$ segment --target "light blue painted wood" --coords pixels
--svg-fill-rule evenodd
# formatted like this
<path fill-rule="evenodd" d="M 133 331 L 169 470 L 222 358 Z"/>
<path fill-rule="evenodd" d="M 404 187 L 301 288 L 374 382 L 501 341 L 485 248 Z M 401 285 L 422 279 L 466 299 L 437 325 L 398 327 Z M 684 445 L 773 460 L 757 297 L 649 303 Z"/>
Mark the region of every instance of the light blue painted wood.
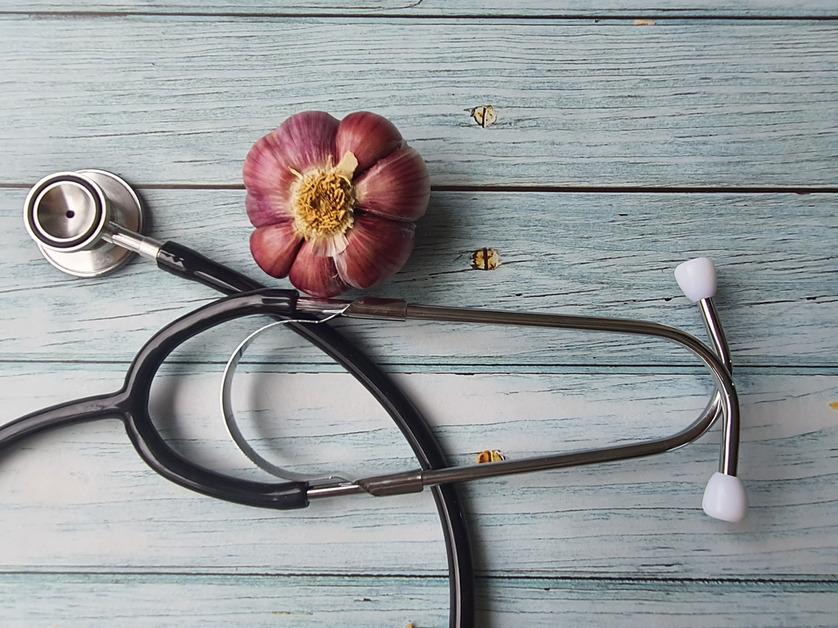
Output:
<path fill-rule="evenodd" d="M 581 0 L 528 0 L 511 3 L 503 0 L 368 0 L 359 3 L 345 0 L 307 0 L 303 2 L 270 2 L 255 0 L 236 2 L 230 0 L 178 1 L 143 0 L 132 2 L 116 0 L 99 0 L 85 3 L 84 10 L 123 13 L 149 12 L 179 15 L 185 12 L 212 14 L 263 14 L 268 15 L 319 14 L 409 16 L 458 16 L 467 15 L 475 17 L 498 16 L 580 16 L 635 15 L 639 13 L 659 15 L 724 16 L 836 16 L 836 6 L 828 0 L 798 0 L 792 3 L 780 0 L 752 0 L 736 3 L 725 0 L 709 0 L 698 4 L 685 0 L 669 0 L 665 3 L 618 0 L 599 0 L 592 2 Z M 19 0 L 7 0 L 2 9 L 30 12 L 80 12 L 78 3 L 51 0 L 33 0 L 24 3 Z"/>
<path fill-rule="evenodd" d="M 834 367 L 838 358 L 838 266 L 835 255 L 838 227 L 834 195 L 772 195 L 472 193 L 436 193 L 427 216 L 419 223 L 417 250 L 404 271 L 373 293 L 406 298 L 414 302 L 646 318 L 682 327 L 704 337 L 698 312 L 680 293 L 671 272 L 677 263 L 691 256 L 708 255 L 716 259 L 720 273 L 719 304 L 738 365 Z M 0 255 L 0 284 L 5 322 L 0 331 L 0 355 L 3 359 L 94 360 L 128 361 L 153 332 L 215 293 L 161 273 L 149 263 L 137 259 L 113 277 L 84 281 L 65 276 L 44 262 L 22 228 L 20 214 L 25 190 L 0 190 L 0 230 L 9 235 Z M 558 365 L 698 365 L 687 353 L 664 343 L 612 338 L 608 335 L 448 325 L 355 322 L 343 327 L 379 361 L 396 370 L 450 369 L 493 372 L 516 364 L 536 373 Z M 265 276 L 252 261 L 248 248 L 250 226 L 244 214 L 242 191 L 144 190 L 156 237 L 175 239 L 274 285 L 288 285 Z M 312 362 L 325 369 L 326 357 L 280 332 L 253 347 L 252 356 L 307 369 Z M 210 336 L 178 356 L 183 359 L 224 361 L 246 331 L 243 325 Z M 494 272 L 470 270 L 470 252 L 487 245 L 500 252 L 502 265 Z"/>
<path fill-rule="evenodd" d="M 838 413 L 829 404 L 838 400 L 837 376 L 774 375 L 746 370 L 736 376 L 743 404 L 742 476 L 750 491 L 751 511 L 746 523 L 728 527 L 706 517 L 699 510 L 703 486 L 718 462 L 718 428 L 690 447 L 648 459 L 478 482 L 464 491 L 477 546 L 477 568 L 488 575 L 676 576 L 690 578 L 804 576 L 832 577 L 838 556 L 834 451 L 838 437 Z M 218 502 L 175 486 L 150 472 L 132 449 L 121 425 L 116 421 L 67 428 L 32 440 L 2 458 L 0 477 L 0 567 L 4 570 L 156 570 L 185 572 L 290 573 L 445 574 L 444 550 L 430 495 L 324 500 L 297 512 L 271 512 Z M 470 463 L 479 450 L 498 447 L 511 459 L 665 434 L 683 426 L 702 409 L 710 390 L 707 380 L 691 375 L 400 375 L 396 379 L 429 419 L 456 463 Z M 308 470 L 337 468 L 351 476 L 415 468 L 410 452 L 386 416 L 348 376 L 335 374 L 261 374 L 245 378 L 236 388 L 235 407 L 256 410 L 242 426 L 263 452 Z M 155 388 L 155 415 L 173 445 L 198 463 L 252 477 L 251 466 L 232 446 L 217 409 L 218 375 L 197 367 L 160 381 Z M 4 366 L 1 382 L 5 419 L 86 392 L 107 392 L 121 384 L 119 371 L 100 372 L 95 365 L 75 365 L 49 377 L 49 364 Z"/>
<path fill-rule="evenodd" d="M 363 7 L 345 18 L 59 16 L 36 20 L 7 14 L 0 19 L 0 49 L 8 71 L 0 75 L 0 186 L 0 229 L 9 236 L 0 256 L 0 394 L 6 418 L 81 393 L 116 388 L 128 357 L 155 328 L 212 295 L 136 263 L 106 281 L 72 281 L 54 273 L 22 235 L 19 215 L 25 184 L 54 169 L 92 165 L 112 168 L 143 184 L 238 186 L 242 159 L 250 143 L 294 110 L 374 108 L 392 117 L 428 160 L 436 186 L 835 186 L 837 30 L 832 21 L 658 21 L 655 26 L 635 27 L 631 20 L 409 19 L 445 11 L 476 11 L 474 3 L 427 0 L 410 7 L 374 0 L 365 5 L 379 13 L 404 11 L 405 18 L 363 17 Z M 721 308 L 733 342 L 745 412 L 742 473 L 751 491 L 752 513 L 743 526 L 721 527 L 699 513 L 700 488 L 716 462 L 717 430 L 690 447 L 655 459 L 479 483 L 465 490 L 483 582 L 480 626 L 625 625 L 830 625 L 835 615 L 835 472 L 836 424 L 836 226 L 833 195 L 509 194 L 436 194 L 431 217 L 421 224 L 419 249 L 403 275 L 379 290 L 430 302 L 571 311 L 599 309 L 664 320 L 700 333 L 697 317 L 671 284 L 670 267 L 687 252 L 710 253 L 722 264 Z M 224 504 L 189 493 L 153 475 L 132 451 L 118 422 L 73 427 L 34 440 L 0 459 L 0 612 L 5 623 L 139 624 L 200 625 L 442 625 L 446 600 L 444 553 L 430 495 L 322 503 L 299 513 L 270 513 Z M 658 431 L 701 408 L 707 383 L 667 349 L 608 348 L 598 338 L 542 339 L 440 328 L 395 326 L 392 331 L 350 330 L 351 335 L 400 374 L 397 379 L 428 415 L 457 462 L 469 462 L 477 449 L 499 447 L 513 457 Z M 403 469 L 411 457 L 387 421 L 347 377 L 332 373 L 286 375 L 281 370 L 330 371 L 330 367 L 293 347 L 282 365 L 251 368 L 237 396 L 283 412 L 260 442 L 289 451 L 302 466 L 339 460 L 353 470 Z M 157 235 L 176 237 L 240 268 L 249 268 L 241 189 L 148 191 Z M 159 409 L 186 406 L 185 423 L 163 426 L 178 448 L 210 464 L 250 473 L 226 441 L 213 409 L 218 353 L 196 345 L 160 385 Z M 723 3 L 697 9 L 674 0 L 654 12 L 759 15 L 835 13 L 832 3 Z M 645 11 L 641 5 L 528 2 L 515 10 L 524 16 Z M 88 11 L 196 11 L 195 3 L 98 1 Z M 466 270 L 471 249 L 496 245 L 506 263 L 493 274 Z M 476 129 L 463 109 L 487 102 L 496 104 L 500 120 L 492 129 Z M 207 0 L 197 11 L 276 11 L 275 5 Z M 3 11 L 77 11 L 77 5 L 42 0 L 23 6 L 14 0 Z M 312 1 L 304 11 L 349 13 L 344 6 Z M 494 18 L 511 8 L 489 0 L 478 8 Z"/>
<path fill-rule="evenodd" d="M 435 185 L 632 186 L 836 186 L 834 162 L 838 149 L 835 72 L 838 65 L 838 25 L 830 21 L 798 22 L 674 21 L 641 28 L 628 21 L 616 23 L 346 19 L 225 19 L 169 17 L 42 19 L 8 16 L 0 19 L 0 56 L 8 68 L 0 95 L 0 144 L 8 156 L 0 170 L 0 182 L 22 184 L 55 170 L 91 165 L 111 168 L 144 183 L 240 184 L 242 161 L 251 144 L 292 113 L 319 108 L 341 116 L 358 109 L 371 109 L 391 117 L 428 162 Z M 487 130 L 475 125 L 466 110 L 490 102 L 498 109 L 498 122 Z"/>
<path fill-rule="evenodd" d="M 204 576 L 80 574 L 0 574 L 0 611 L 8 628 L 50 626 L 65 619 L 69 608 L 75 612 L 74 626 L 145 626 L 150 620 L 158 627 L 219 626 L 352 626 L 402 628 L 411 620 L 417 628 L 448 625 L 441 608 L 447 601 L 447 584 L 444 579 L 329 577 Z M 631 582 L 503 578 L 481 582 L 478 592 L 479 624 L 482 628 L 553 627 L 560 620 L 562 626 L 615 625 L 642 628 L 650 626 L 702 627 L 833 626 L 838 607 L 838 589 L 834 583 L 778 582 L 662 582 L 641 580 Z M 11 599 L 9 590 L 24 596 L 22 600 Z"/>

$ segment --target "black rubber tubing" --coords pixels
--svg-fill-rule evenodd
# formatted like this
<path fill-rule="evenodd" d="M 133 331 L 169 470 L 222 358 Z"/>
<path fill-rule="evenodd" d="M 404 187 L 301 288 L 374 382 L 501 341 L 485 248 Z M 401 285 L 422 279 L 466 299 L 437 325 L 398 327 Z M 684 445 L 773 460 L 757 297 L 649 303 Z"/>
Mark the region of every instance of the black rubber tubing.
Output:
<path fill-rule="evenodd" d="M 121 417 L 126 424 L 132 443 L 146 462 L 161 475 L 185 487 L 228 500 L 266 507 L 284 508 L 305 506 L 305 483 L 288 483 L 272 485 L 235 479 L 192 465 L 168 446 L 159 435 L 148 416 L 148 395 L 131 395 L 131 387 L 127 386 L 116 393 L 83 398 L 34 412 L 0 427 L 0 452 L 22 438 L 61 425 L 109 417 Z M 443 450 L 423 417 L 397 386 L 363 353 L 327 324 L 311 325 L 289 322 L 288 327 L 341 365 L 369 392 L 391 417 L 412 449 L 421 467 L 427 469 L 448 467 Z M 442 485 L 431 488 L 443 530 L 449 570 L 449 628 L 473 628 L 475 619 L 475 584 L 470 538 L 462 505 L 454 485 Z M 188 248 L 173 242 L 166 242 L 157 259 L 160 268 L 174 274 L 203 284 L 228 295 L 264 288 L 259 283 Z M 302 318 L 301 313 L 293 312 L 293 318 Z"/>
<path fill-rule="evenodd" d="M 409 444 L 423 469 L 447 467 L 445 454 L 424 418 L 410 401 L 366 355 L 346 340 L 334 329 L 324 324 L 314 325 L 289 323 L 288 327 L 336 361 L 360 382 L 392 418 Z M 449 628 L 471 628 L 474 624 L 475 582 L 470 539 L 464 510 L 455 486 L 433 486 L 432 491 L 442 526 L 448 562 L 450 603 Z M 259 283 L 188 248 L 173 242 L 166 242 L 158 255 L 158 265 L 171 273 L 194 280 L 227 294 L 250 291 L 263 287 Z"/>

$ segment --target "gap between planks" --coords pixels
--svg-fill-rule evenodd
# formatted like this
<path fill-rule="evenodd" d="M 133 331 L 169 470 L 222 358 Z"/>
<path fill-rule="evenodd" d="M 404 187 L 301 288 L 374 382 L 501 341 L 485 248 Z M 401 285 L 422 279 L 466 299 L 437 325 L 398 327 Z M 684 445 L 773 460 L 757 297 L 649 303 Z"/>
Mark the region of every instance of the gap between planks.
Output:
<path fill-rule="evenodd" d="M 321 578 L 375 580 L 381 579 L 398 580 L 448 581 L 448 575 L 374 573 L 364 572 L 352 573 L 310 572 L 248 572 L 217 570 L 204 571 L 189 569 L 180 570 L 152 569 L 101 570 L 96 568 L 86 569 L 5 569 L 0 565 L 0 579 L 4 576 L 82 576 L 105 577 L 141 576 L 174 577 L 255 579 L 317 579 Z M 685 577 L 614 575 L 512 575 L 477 573 L 478 581 L 533 581 L 562 583 L 585 582 L 619 583 L 720 584 L 772 585 L 777 584 L 838 584 L 838 576 L 784 576 L 780 574 L 767 577 L 719 577 L 715 578 L 701 577 Z"/>
<path fill-rule="evenodd" d="M 500 372 L 495 364 L 476 369 L 473 361 L 460 363 L 454 362 L 426 363 L 377 361 L 377 365 L 384 372 L 390 374 L 433 374 L 467 376 L 490 375 L 679 375 L 704 375 L 707 369 L 698 364 L 674 362 L 670 363 L 594 363 L 543 364 L 533 363 L 504 363 Z M 330 362 L 319 362 L 271 361 L 255 360 L 241 363 L 251 373 L 314 374 L 337 373 L 347 373 L 340 365 Z M 112 367 L 115 372 L 126 372 L 132 361 L 116 359 L 73 359 L 69 360 L 0 358 L 0 366 L 48 366 L 53 368 L 72 367 Z M 838 374 L 838 365 L 831 364 L 813 365 L 745 364 L 736 366 L 736 377 L 752 372 L 762 375 L 817 375 L 830 376 Z M 227 362 L 220 360 L 168 360 L 160 369 L 160 374 L 166 374 L 172 367 L 191 366 L 208 367 L 208 372 L 221 371 Z"/>
<path fill-rule="evenodd" d="M 437 185 L 431 187 L 432 192 L 493 193 L 537 193 L 626 194 L 794 194 L 798 195 L 819 194 L 838 194 L 838 186 L 701 186 L 542 186 L 520 185 L 497 186 L 487 185 Z M 200 190 L 243 191 L 246 187 L 242 184 L 206 183 L 136 183 L 131 186 L 139 190 Z M 9 182 L 0 182 L 0 189 L 28 189 L 35 183 Z"/>
<path fill-rule="evenodd" d="M 359 14 L 335 12 L 238 12 L 234 11 L 216 12 L 188 11 L 184 12 L 164 11 L 71 11 L 49 10 L 0 10 L 0 16 L 20 16 L 74 19 L 79 18 L 95 18 L 100 19 L 138 17 L 217 18 L 251 20 L 326 19 L 355 20 L 380 19 L 457 21 L 471 19 L 485 22 L 498 21 L 511 21 L 532 22 L 562 20 L 600 23 L 642 19 L 661 21 L 723 21 L 746 22 L 837 21 L 838 15 L 801 14 L 797 15 L 739 15 L 722 13 L 714 15 L 690 14 L 675 14 L 660 12 L 648 12 L 617 14 L 585 15 L 560 13 L 533 15 L 514 13 L 483 14 L 466 12 L 441 15 L 435 14 L 416 14 L 382 11 Z"/>

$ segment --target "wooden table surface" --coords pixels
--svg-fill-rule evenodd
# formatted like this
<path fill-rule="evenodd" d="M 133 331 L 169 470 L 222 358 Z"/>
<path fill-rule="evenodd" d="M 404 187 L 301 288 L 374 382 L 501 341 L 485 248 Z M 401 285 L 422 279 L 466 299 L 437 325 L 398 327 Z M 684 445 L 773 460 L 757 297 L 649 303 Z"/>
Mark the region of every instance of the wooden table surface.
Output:
<path fill-rule="evenodd" d="M 429 303 L 649 318 L 702 334 L 700 318 L 675 286 L 671 269 L 688 256 L 709 255 L 721 272 L 718 305 L 731 342 L 743 407 L 741 471 L 752 501 L 747 521 L 731 526 L 708 519 L 699 509 L 703 486 L 717 464 L 718 428 L 687 448 L 649 459 L 480 482 L 464 488 L 479 574 L 479 626 L 837 626 L 838 611 L 838 7 L 833 0 L 765 0 L 651 3 L 646 0 L 417 0 L 308 0 L 301 2 L 206 0 L 87 1 L 5 0 L 0 5 L 0 300 L 0 422 L 75 396 L 117 389 L 132 355 L 156 329 L 214 296 L 137 260 L 105 279 L 75 280 L 48 266 L 24 232 L 20 212 L 28 186 L 49 172 L 86 167 L 108 168 L 137 184 L 152 218 L 151 235 L 180 241 L 263 280 L 249 256 L 240 169 L 249 145 L 292 113 L 317 108 L 340 116 L 365 108 L 389 116 L 429 163 L 434 189 L 429 214 L 419 223 L 417 249 L 404 271 L 373 292 Z M 214 501 L 169 484 L 142 464 L 117 420 L 66 428 L 30 439 L 0 457 L 0 626 L 447 626 L 448 582 L 439 523 L 429 494 L 377 500 L 359 497 L 319 502 L 300 512 L 272 512 Z M 429 418 L 454 461 L 466 463 L 482 448 L 500 448 L 511 458 L 663 434 L 691 421 L 711 391 L 707 378 L 685 354 L 665 345 L 602 335 L 425 324 L 351 324 L 340 326 L 392 375 Z M 256 346 L 235 391 L 259 446 L 303 468 L 338 468 L 349 473 L 396 471 L 414 466 L 408 447 L 362 389 L 323 356 L 280 333 Z M 223 362 L 246 328 L 239 326 L 191 342 L 155 383 L 154 408 L 161 428 L 178 449 L 218 468 L 249 474 L 249 464 L 226 438 L 215 398 Z M 498 250 L 503 264 L 493 272 L 470 270 L 470 253 L 483 246 Z M 470 107 L 494 105 L 498 122 L 483 129 L 468 116 Z"/>

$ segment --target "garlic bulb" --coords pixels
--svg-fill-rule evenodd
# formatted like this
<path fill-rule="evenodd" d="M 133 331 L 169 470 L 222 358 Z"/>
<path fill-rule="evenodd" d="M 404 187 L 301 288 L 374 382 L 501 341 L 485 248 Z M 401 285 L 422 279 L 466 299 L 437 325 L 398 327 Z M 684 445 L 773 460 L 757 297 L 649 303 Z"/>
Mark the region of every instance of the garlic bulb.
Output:
<path fill-rule="evenodd" d="M 422 157 L 405 143 L 396 127 L 384 117 L 368 112 L 356 112 L 339 121 L 324 112 L 303 112 L 290 117 L 277 129 L 256 142 L 246 158 L 243 171 L 247 194 L 246 205 L 249 219 L 256 228 L 250 239 L 251 252 L 258 265 L 273 277 L 288 277 L 295 287 L 314 296 L 328 297 L 336 295 L 350 287 L 368 288 L 393 275 L 402 268 L 412 251 L 414 240 L 414 222 L 425 213 L 430 195 L 429 175 Z"/>

